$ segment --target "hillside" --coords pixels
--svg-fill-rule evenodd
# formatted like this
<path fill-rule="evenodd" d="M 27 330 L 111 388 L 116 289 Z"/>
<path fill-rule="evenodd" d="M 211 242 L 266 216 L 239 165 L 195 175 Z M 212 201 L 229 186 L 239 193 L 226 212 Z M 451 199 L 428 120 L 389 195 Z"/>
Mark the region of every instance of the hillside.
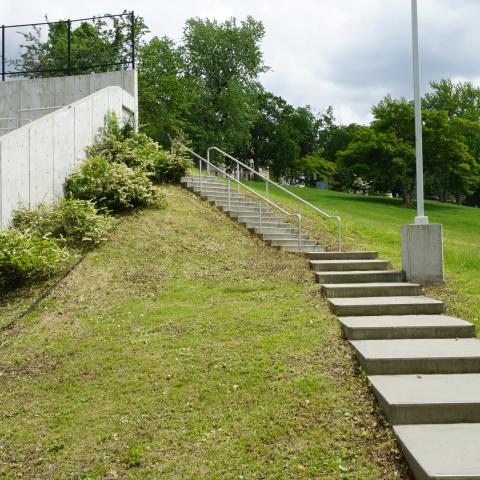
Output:
<path fill-rule="evenodd" d="M 349 348 L 340 336 L 339 327 L 326 308 L 304 258 L 272 249 L 204 202 L 176 186 L 166 189 L 169 207 L 164 210 L 146 210 L 124 218 L 104 246 L 88 254 L 84 261 L 50 293 L 36 310 L 1 332 L 0 367 L 2 377 L 0 431 L 0 470 L 2 478 L 55 479 L 127 479 L 268 478 L 391 479 L 406 478 L 403 461 L 363 379 L 359 376 Z"/>

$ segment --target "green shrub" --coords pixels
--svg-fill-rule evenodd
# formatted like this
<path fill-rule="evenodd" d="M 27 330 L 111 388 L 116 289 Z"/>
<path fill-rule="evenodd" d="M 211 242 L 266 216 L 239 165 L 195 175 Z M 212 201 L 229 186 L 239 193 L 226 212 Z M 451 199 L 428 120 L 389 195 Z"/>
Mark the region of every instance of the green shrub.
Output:
<path fill-rule="evenodd" d="M 70 257 L 68 250 L 60 245 L 55 239 L 35 236 L 23 233 L 15 229 L 11 229 L 0 232 L 0 289 L 5 290 L 25 285 L 35 281 L 42 280 L 50 277 L 57 273 L 61 268 L 63 263 L 67 261 Z"/>
<path fill-rule="evenodd" d="M 178 183 L 193 164 L 178 140 L 173 140 L 171 152 L 162 149 L 160 145 L 143 133 L 136 133 L 130 128 L 121 128 L 115 114 L 108 114 L 105 120 L 105 126 L 97 137 L 95 145 L 87 149 L 87 153 L 90 157 L 101 156 L 114 163 L 122 163 L 133 169 L 140 169 L 148 176 L 159 182 L 170 183 Z"/>
<path fill-rule="evenodd" d="M 40 204 L 32 209 L 23 208 L 15 211 L 13 215 L 13 226 L 22 232 L 40 236 L 49 236 L 65 239 L 68 243 L 76 246 L 89 247 L 100 244 L 105 238 L 114 220 L 106 214 L 101 214 L 92 202 L 86 200 L 62 199 L 58 205 Z"/>
<path fill-rule="evenodd" d="M 65 184 L 65 193 L 68 198 L 84 200 L 91 200 L 99 208 L 104 208 L 114 211 L 120 211 L 136 207 L 147 206 L 154 204 L 162 204 L 164 200 L 163 196 L 142 170 L 135 170 L 122 163 L 112 163 L 102 157 L 91 157 L 81 164 L 79 169 L 67 178 Z"/>

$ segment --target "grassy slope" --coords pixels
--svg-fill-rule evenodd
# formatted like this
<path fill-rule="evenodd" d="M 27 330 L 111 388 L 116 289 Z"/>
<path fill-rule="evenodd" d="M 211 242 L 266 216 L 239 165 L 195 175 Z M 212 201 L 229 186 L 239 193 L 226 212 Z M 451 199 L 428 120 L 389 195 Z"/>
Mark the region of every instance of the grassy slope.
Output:
<path fill-rule="evenodd" d="M 0 393 L 0 478 L 55 479 L 175 479 L 222 478 L 263 479 L 267 478 L 374 479 L 407 478 L 389 429 L 383 424 L 364 380 L 357 375 L 351 353 L 321 298 L 303 258 L 273 250 L 191 194 L 171 186 L 167 191 L 169 207 L 166 211 L 148 210 L 125 219 L 105 245 L 91 254 L 53 292 L 40 308 L 1 334 L 0 371 L 2 386 Z"/>
<path fill-rule="evenodd" d="M 428 293 L 445 300 L 449 312 L 474 322 L 480 327 L 480 209 L 426 201 L 426 213 L 431 223 L 442 223 L 444 230 L 444 248 L 446 283 L 444 288 L 431 289 Z M 404 208 L 400 200 L 382 197 L 368 197 L 330 191 L 321 191 L 309 188 L 293 187 L 292 191 L 327 212 L 342 216 L 344 240 L 347 248 L 378 250 L 383 258 L 390 259 L 396 268 L 401 268 L 401 254 L 400 231 L 402 225 L 413 222 L 415 211 Z M 305 207 L 302 212 L 307 216 L 306 225 L 311 232 L 320 236 L 324 235 L 325 222 Z M 282 204 L 294 207 L 291 201 L 282 191 L 270 188 L 270 195 Z M 251 183 L 258 190 L 263 192 L 264 185 Z M 333 221 L 331 231 L 335 232 Z M 331 242 L 334 237 L 325 239 Z"/>

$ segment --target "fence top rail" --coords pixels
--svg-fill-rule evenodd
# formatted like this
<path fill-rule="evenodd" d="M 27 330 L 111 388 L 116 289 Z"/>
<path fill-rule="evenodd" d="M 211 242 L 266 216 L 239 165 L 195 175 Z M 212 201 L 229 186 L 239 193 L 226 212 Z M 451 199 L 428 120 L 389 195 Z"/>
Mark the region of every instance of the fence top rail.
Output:
<path fill-rule="evenodd" d="M 128 16 L 132 14 L 132 12 L 124 12 L 126 13 L 97 16 L 75 19 L 69 19 L 53 21 L 48 21 L 42 22 L 21 24 L 9 25 L 2 25 L 2 28 L 16 28 L 25 27 L 40 26 L 45 25 L 58 24 L 70 22 L 79 22 L 91 20 L 97 20 L 109 18 L 116 18 L 121 17 Z"/>
<path fill-rule="evenodd" d="M 339 222 L 341 222 L 340 217 L 335 215 L 331 215 L 315 206 L 282 186 L 271 180 L 267 177 L 261 174 L 252 168 L 246 165 L 237 159 L 217 147 L 213 146 L 208 149 L 207 154 L 207 159 L 210 151 L 214 150 L 220 153 L 226 157 L 232 160 L 238 164 L 252 172 L 259 177 L 283 191 L 300 202 L 304 204 L 323 215 L 325 217 L 331 219 L 335 219 Z"/>
<path fill-rule="evenodd" d="M 259 197 L 267 203 L 277 209 L 283 213 L 288 216 L 294 216 L 300 219 L 301 215 L 297 213 L 290 213 L 267 198 L 246 185 L 242 183 L 232 176 L 222 170 L 192 150 L 185 146 L 183 146 L 186 150 L 198 159 L 204 162 L 218 171 L 224 175 L 229 179 L 240 185 L 258 197 Z"/>

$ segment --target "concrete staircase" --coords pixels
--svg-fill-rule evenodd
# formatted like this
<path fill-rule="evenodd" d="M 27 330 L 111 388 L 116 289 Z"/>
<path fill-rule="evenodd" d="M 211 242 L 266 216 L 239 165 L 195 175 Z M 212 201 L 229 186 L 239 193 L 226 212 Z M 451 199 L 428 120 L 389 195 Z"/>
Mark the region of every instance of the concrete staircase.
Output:
<path fill-rule="evenodd" d="M 420 285 L 404 282 L 403 273 L 390 270 L 388 262 L 377 260 L 375 252 L 329 252 L 306 254 L 332 310 L 338 317 L 344 334 L 355 350 L 358 361 L 367 374 L 375 395 L 393 428 L 415 478 L 419 480 L 433 479 L 468 480 L 480 479 L 480 342 L 475 337 L 475 328 L 471 323 L 444 314 L 443 302 L 422 296 Z"/>
<path fill-rule="evenodd" d="M 299 244 L 299 231 L 272 212 L 260 211 L 260 205 L 241 193 L 231 190 L 229 203 L 227 184 L 215 177 L 203 177 L 201 196 L 271 245 L 284 250 L 305 253 L 331 309 L 338 317 L 344 334 L 354 348 L 359 363 L 366 373 L 377 398 L 393 428 L 415 478 L 419 480 L 441 479 L 446 480 L 480 480 L 480 341 L 475 338 L 475 328 L 471 323 L 444 314 L 444 305 L 440 301 L 422 296 L 421 285 L 405 282 L 403 272 L 392 270 L 388 261 L 379 260 L 376 252 L 326 252 L 324 247 L 303 235 Z M 181 182 L 188 188 L 200 194 L 199 177 L 187 177 Z"/>
<path fill-rule="evenodd" d="M 228 187 L 224 181 L 216 177 L 202 177 L 202 183 L 200 187 L 200 177 L 184 177 L 181 184 L 198 194 L 203 198 L 243 225 L 251 232 L 257 235 L 270 245 L 283 250 L 295 252 L 325 252 L 325 247 L 310 239 L 304 234 L 299 234 L 298 229 L 286 222 L 274 211 L 266 209 L 265 205 L 260 205 L 260 202 L 256 202 L 246 195 L 237 191 L 233 185 L 230 191 L 230 202 Z"/>

